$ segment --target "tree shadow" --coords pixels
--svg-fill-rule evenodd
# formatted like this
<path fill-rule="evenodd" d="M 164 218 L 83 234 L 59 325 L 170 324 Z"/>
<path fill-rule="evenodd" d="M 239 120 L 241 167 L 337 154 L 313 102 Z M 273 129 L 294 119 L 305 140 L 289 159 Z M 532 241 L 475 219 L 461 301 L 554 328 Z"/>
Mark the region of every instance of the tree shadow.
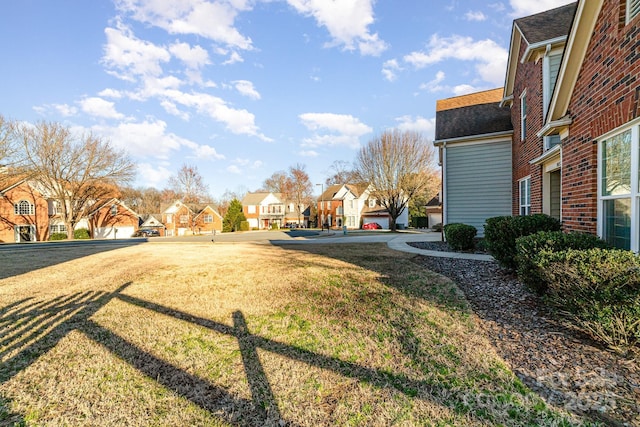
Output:
<path fill-rule="evenodd" d="M 7 244 L 0 244 L 0 280 L 77 259 L 108 251 L 116 250 L 122 248 L 146 243 L 149 239 L 143 238 L 135 239 L 111 240 L 83 240 L 37 243 Z"/>

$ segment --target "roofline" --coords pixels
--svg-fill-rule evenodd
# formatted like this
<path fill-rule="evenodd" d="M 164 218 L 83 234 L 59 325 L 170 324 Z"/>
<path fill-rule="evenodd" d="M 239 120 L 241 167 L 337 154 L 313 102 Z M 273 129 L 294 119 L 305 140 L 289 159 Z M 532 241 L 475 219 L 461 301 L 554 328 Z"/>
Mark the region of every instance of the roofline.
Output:
<path fill-rule="evenodd" d="M 519 63 L 524 63 L 530 60 L 532 55 L 535 51 L 542 50 L 546 50 L 548 45 L 555 46 L 562 44 L 566 44 L 568 36 L 561 36 L 551 39 L 546 40 L 533 44 L 529 44 L 525 50 L 521 59 Z"/>
<path fill-rule="evenodd" d="M 535 134 L 540 137 L 551 135 L 555 131 L 570 126 L 572 123 L 572 118 L 568 116 L 565 116 L 557 120 L 548 122 Z"/>
<path fill-rule="evenodd" d="M 566 116 L 570 100 L 577 82 L 578 75 L 583 63 L 589 43 L 592 37 L 596 22 L 603 4 L 604 0 L 579 0 L 568 38 L 556 83 L 549 106 L 546 121 L 552 122 Z"/>
<path fill-rule="evenodd" d="M 510 136 L 513 134 L 513 130 L 508 131 L 504 131 L 484 134 L 467 136 L 452 138 L 447 138 L 433 141 L 434 146 L 438 147 L 447 143 L 453 143 L 470 141 L 474 141 L 482 139 L 491 139 L 504 136 Z"/>

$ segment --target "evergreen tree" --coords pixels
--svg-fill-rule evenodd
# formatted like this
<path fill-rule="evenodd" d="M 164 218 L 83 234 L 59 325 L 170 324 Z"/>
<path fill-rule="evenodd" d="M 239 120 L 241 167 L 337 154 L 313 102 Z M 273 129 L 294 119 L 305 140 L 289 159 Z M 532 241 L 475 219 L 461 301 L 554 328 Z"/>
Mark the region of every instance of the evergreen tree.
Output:
<path fill-rule="evenodd" d="M 223 232 L 234 232 L 240 230 L 241 222 L 246 221 L 246 219 L 242 211 L 242 205 L 240 201 L 234 198 L 230 203 L 226 214 L 223 219 Z"/>

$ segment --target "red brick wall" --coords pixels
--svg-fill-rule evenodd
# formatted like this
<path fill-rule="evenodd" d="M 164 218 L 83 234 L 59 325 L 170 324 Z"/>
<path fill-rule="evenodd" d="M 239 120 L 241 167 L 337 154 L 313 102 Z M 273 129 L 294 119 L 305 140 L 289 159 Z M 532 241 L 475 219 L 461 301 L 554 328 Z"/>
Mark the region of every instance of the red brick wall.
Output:
<path fill-rule="evenodd" d="M 530 161 L 540 156 L 543 151 L 543 140 L 535 135 L 543 127 L 543 75 L 542 60 L 535 62 L 518 63 L 514 81 L 513 102 L 511 110 L 511 116 L 514 129 L 512 148 L 513 176 L 513 187 L 512 191 L 513 197 L 512 210 L 514 215 L 519 215 L 519 180 L 531 175 L 531 213 L 542 213 L 542 166 L 530 165 Z M 527 115 L 525 140 L 521 141 L 521 95 L 526 90 Z M 527 46 L 523 40 L 518 57 L 521 58 Z"/>
<path fill-rule="evenodd" d="M 569 114 L 573 120 L 568 138 L 563 141 L 562 160 L 562 207 L 563 225 L 566 230 L 583 231 L 593 233 L 597 232 L 597 139 L 602 135 L 623 125 L 639 116 L 640 76 L 640 20 L 637 16 L 629 25 L 625 25 L 625 17 L 624 2 L 610 1 L 604 3 L 585 57 L 569 107 Z"/>
<path fill-rule="evenodd" d="M 15 242 L 14 225 L 30 225 L 32 224 L 36 226 L 36 237 L 38 241 L 43 241 L 48 239 L 49 235 L 49 226 L 48 203 L 39 193 L 32 190 L 27 184 L 23 184 L 5 193 L 5 197 L 0 197 L 0 242 Z M 34 215 L 15 215 L 14 210 L 14 204 L 22 200 L 27 200 L 34 205 Z"/>

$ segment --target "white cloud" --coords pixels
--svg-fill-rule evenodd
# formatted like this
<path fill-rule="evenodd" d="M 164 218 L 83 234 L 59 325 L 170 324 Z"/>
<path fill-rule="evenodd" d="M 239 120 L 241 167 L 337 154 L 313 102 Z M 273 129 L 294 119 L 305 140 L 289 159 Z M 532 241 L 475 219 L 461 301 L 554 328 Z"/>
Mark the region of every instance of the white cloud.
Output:
<path fill-rule="evenodd" d="M 510 0 L 511 7 L 513 8 L 512 17 L 517 18 L 526 16 L 545 11 L 559 7 L 575 1 L 576 0 L 538 0 L 534 1 L 528 0 Z"/>
<path fill-rule="evenodd" d="M 397 128 L 402 131 L 413 131 L 420 132 L 424 134 L 429 138 L 433 139 L 435 132 L 435 118 L 428 119 L 421 116 L 416 116 L 415 118 L 409 115 L 405 115 L 395 119 L 398 123 Z"/>
<path fill-rule="evenodd" d="M 392 59 L 384 62 L 383 65 L 382 73 L 386 80 L 391 81 L 396 80 L 397 76 L 397 72 L 401 71 L 402 69 L 396 59 Z"/>
<path fill-rule="evenodd" d="M 64 117 L 68 117 L 75 116 L 78 111 L 76 107 L 65 104 L 43 104 L 45 105 L 31 107 L 40 115 L 46 116 L 52 113 L 52 112 L 60 115 Z"/>
<path fill-rule="evenodd" d="M 508 52 L 491 39 L 475 41 L 470 37 L 465 37 L 457 35 L 447 38 L 442 38 L 437 35 L 433 35 L 428 44 L 426 52 L 413 52 L 403 58 L 405 62 L 411 64 L 418 69 L 450 59 L 474 62 L 479 75 L 484 81 L 497 85 L 503 85 Z"/>
<path fill-rule="evenodd" d="M 261 99 L 261 96 L 254 87 L 252 82 L 245 80 L 237 80 L 233 82 L 237 91 L 244 96 L 257 100 Z"/>
<path fill-rule="evenodd" d="M 480 91 L 481 89 L 468 84 L 460 84 L 462 85 L 455 86 L 453 89 L 453 93 L 457 96 L 464 95 Z"/>
<path fill-rule="evenodd" d="M 119 24 L 117 28 L 106 28 L 105 32 L 107 39 L 107 43 L 104 48 L 104 54 L 102 60 L 103 64 L 108 68 L 111 74 L 121 79 L 129 81 L 135 81 L 138 76 L 157 76 L 162 74 L 161 62 L 168 62 L 171 58 L 171 54 L 163 47 L 157 46 L 150 42 L 141 40 L 135 37 L 129 28 Z"/>
<path fill-rule="evenodd" d="M 237 166 L 235 165 L 231 165 L 226 168 L 227 172 L 235 174 L 242 174 L 242 170 Z"/>
<path fill-rule="evenodd" d="M 92 116 L 110 119 L 120 119 L 124 118 L 124 115 L 116 111 L 114 103 L 98 97 L 88 97 L 79 101 L 80 106 L 84 112 Z"/>
<path fill-rule="evenodd" d="M 188 43 L 174 43 L 169 47 L 169 51 L 177 58 L 184 62 L 190 69 L 198 69 L 210 63 L 208 52 L 200 46 L 191 47 Z"/>
<path fill-rule="evenodd" d="M 362 136 L 372 132 L 372 128 L 364 124 L 358 119 L 350 115 L 342 115 L 330 113 L 306 113 L 299 116 L 303 124 L 310 130 L 314 132 L 313 136 L 304 140 L 302 145 L 311 147 L 320 146 L 329 146 L 344 145 L 352 148 L 356 148 L 360 145 L 359 138 Z M 325 131 L 321 135 L 319 131 Z"/>
<path fill-rule="evenodd" d="M 202 158 L 207 159 L 225 159 L 224 155 L 218 153 L 215 148 L 208 145 L 196 145 L 197 146 L 192 147 L 196 157 L 202 159 Z"/>
<path fill-rule="evenodd" d="M 389 46 L 379 38 L 377 33 L 371 34 L 368 27 L 374 22 L 373 9 L 373 0 L 344 0 L 336 1 L 314 0 L 287 0 L 289 4 L 302 14 L 306 16 L 312 16 L 320 26 L 325 26 L 333 40 L 328 46 L 341 45 L 348 51 L 358 49 L 362 55 L 378 56 Z"/>
<path fill-rule="evenodd" d="M 99 92 L 98 94 L 100 97 L 116 99 L 119 99 L 123 97 L 123 93 L 121 91 L 114 89 L 108 88 Z"/>
<path fill-rule="evenodd" d="M 271 142 L 272 140 L 259 132 L 259 128 L 254 124 L 255 116 L 246 110 L 242 109 L 236 109 L 229 107 L 225 101 L 220 98 L 208 94 L 195 92 L 191 93 L 182 92 L 178 90 L 168 90 L 163 92 L 164 96 L 174 102 L 190 108 L 195 108 L 199 113 L 208 115 L 216 120 L 225 124 L 228 130 L 237 134 L 245 134 L 257 137 L 267 142 Z"/>
<path fill-rule="evenodd" d="M 172 133 L 166 133 L 167 124 L 161 120 L 150 121 L 146 120 L 144 122 L 130 123 L 122 123 L 115 127 L 99 126 L 94 126 L 91 130 L 96 134 L 101 135 L 110 140 L 113 145 L 126 150 L 133 156 L 145 158 L 154 157 L 161 159 L 168 159 L 171 153 L 177 151 L 183 146 L 192 147 L 198 144 L 180 137 Z"/>
<path fill-rule="evenodd" d="M 141 183 L 145 187 L 163 188 L 168 179 L 172 174 L 170 170 L 162 166 L 155 167 L 148 163 L 139 163 L 137 166 L 137 181 Z"/>
<path fill-rule="evenodd" d="M 245 50 L 253 48 L 251 39 L 242 35 L 235 27 L 235 19 L 239 11 L 250 10 L 249 2 L 236 0 L 230 1 L 216 0 L 212 1 L 202 0 L 177 0 L 173 1 L 159 0 L 116 0 L 116 7 L 120 10 L 131 15 L 133 19 L 159 27 L 172 34 L 178 34 L 197 35 L 228 46 Z"/>
<path fill-rule="evenodd" d="M 298 152 L 298 154 L 302 157 L 309 157 L 311 158 L 320 156 L 319 155 L 319 153 L 313 150 L 303 150 Z"/>
<path fill-rule="evenodd" d="M 488 18 L 487 17 L 483 12 L 479 11 L 468 11 L 465 15 L 465 19 L 469 21 L 477 21 L 479 22 L 484 21 Z"/>
<path fill-rule="evenodd" d="M 436 92 L 441 91 L 446 89 L 446 87 L 439 85 L 444 81 L 445 77 L 445 73 L 442 71 L 438 71 L 434 79 L 426 83 L 421 84 L 420 87 L 421 90 L 426 90 L 430 92 Z"/>

